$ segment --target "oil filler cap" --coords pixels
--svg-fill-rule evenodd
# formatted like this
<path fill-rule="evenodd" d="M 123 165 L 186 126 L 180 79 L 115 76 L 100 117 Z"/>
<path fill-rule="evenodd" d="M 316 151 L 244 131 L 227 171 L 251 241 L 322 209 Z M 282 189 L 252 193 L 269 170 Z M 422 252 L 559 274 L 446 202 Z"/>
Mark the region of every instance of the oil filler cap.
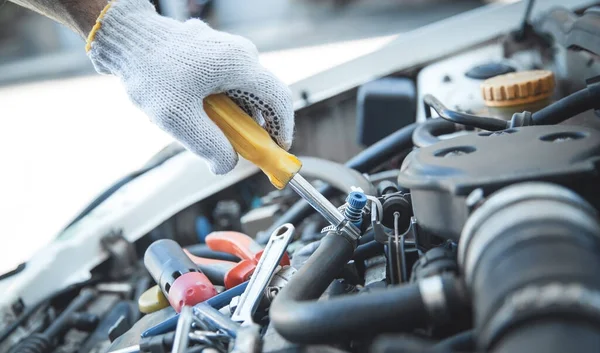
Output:
<path fill-rule="evenodd" d="M 555 85 L 554 76 L 552 72 L 547 70 L 531 70 L 505 74 L 493 77 L 484 81 L 481 86 L 482 95 L 486 105 L 490 107 L 506 107 L 534 103 L 548 98 L 552 95 Z"/>

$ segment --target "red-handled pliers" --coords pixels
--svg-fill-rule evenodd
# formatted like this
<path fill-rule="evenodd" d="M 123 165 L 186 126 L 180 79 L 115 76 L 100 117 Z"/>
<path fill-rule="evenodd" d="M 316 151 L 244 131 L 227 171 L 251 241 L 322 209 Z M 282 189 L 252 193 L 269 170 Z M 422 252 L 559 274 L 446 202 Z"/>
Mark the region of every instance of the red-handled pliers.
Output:
<path fill-rule="evenodd" d="M 205 239 L 206 244 L 211 250 L 228 253 L 237 256 L 243 260 L 238 263 L 234 263 L 229 261 L 209 259 L 198 257 L 186 252 L 191 260 L 198 265 L 209 278 L 223 278 L 224 285 L 228 289 L 247 281 L 254 271 L 259 260 L 263 252 L 262 246 L 245 234 L 239 232 L 229 231 L 220 231 L 209 234 Z M 286 253 L 280 262 L 281 266 L 290 265 L 290 260 L 288 254 Z"/>

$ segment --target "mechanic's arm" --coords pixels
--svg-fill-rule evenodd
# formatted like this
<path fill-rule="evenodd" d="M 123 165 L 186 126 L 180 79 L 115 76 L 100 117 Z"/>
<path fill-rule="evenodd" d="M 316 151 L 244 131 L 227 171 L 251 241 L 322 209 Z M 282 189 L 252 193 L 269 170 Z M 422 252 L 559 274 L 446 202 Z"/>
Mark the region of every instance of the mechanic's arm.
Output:
<path fill-rule="evenodd" d="M 154 123 L 170 134 L 187 148 L 206 159 L 213 173 L 222 174 L 231 170 L 237 162 L 237 154 L 222 132 L 207 116 L 203 108 L 203 99 L 211 94 L 225 92 L 266 129 L 277 143 L 287 150 L 291 145 L 294 126 L 292 99 L 289 89 L 259 63 L 257 49 L 251 42 L 241 37 L 214 30 L 197 18 L 182 22 L 158 15 L 148 0 L 114 0 L 110 2 L 99 0 L 10 0 L 16 3 L 34 10 L 66 25 L 87 39 L 86 50 L 97 71 L 104 74 L 112 74 L 120 77 L 132 101 L 142 109 Z M 90 97 L 89 109 L 94 109 L 94 105 L 112 104 L 100 96 Z"/>

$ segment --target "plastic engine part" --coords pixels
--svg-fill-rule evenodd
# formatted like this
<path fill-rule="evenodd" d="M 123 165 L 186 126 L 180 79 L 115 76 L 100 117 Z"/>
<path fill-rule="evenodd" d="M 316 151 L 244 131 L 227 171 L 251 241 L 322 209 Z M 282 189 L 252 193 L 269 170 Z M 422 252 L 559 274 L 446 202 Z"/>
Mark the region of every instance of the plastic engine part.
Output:
<path fill-rule="evenodd" d="M 515 183 L 532 180 L 553 182 L 567 187 L 586 197 L 597 208 L 600 204 L 600 195 L 597 191 L 600 165 L 598 157 L 600 153 L 600 131 L 578 126 L 557 125 L 559 126 L 533 126 L 517 128 L 494 132 L 471 133 L 415 150 L 407 156 L 402 166 L 398 179 L 399 185 L 410 188 L 414 214 L 419 223 L 420 231 L 456 241 L 470 212 L 470 203 L 477 202 L 477 197 L 466 200 L 472 191 L 478 189 L 479 196 L 484 197 L 505 186 Z"/>
<path fill-rule="evenodd" d="M 347 219 L 358 227 L 360 227 L 362 220 L 362 211 L 365 206 L 367 202 L 367 198 L 364 193 L 355 191 L 349 194 L 346 200 L 347 204 L 344 211 L 344 215 Z"/>
<path fill-rule="evenodd" d="M 358 88 L 357 101 L 357 139 L 359 143 L 364 145 L 369 146 L 396 131 L 414 122 L 416 118 L 416 90 L 414 82 L 410 79 L 406 78 L 396 78 L 384 78 L 366 83 Z"/>

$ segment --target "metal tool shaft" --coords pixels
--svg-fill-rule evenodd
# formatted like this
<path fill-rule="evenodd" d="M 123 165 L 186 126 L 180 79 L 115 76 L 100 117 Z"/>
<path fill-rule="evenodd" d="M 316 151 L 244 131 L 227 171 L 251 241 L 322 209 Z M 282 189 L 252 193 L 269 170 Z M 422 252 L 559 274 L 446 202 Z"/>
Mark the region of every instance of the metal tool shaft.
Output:
<path fill-rule="evenodd" d="M 296 173 L 289 183 L 290 187 L 313 207 L 318 212 L 331 224 L 336 227 L 342 224 L 345 220 L 345 218 L 339 210 L 332 204 L 298 173 Z"/>
<path fill-rule="evenodd" d="M 352 236 L 358 237 L 359 233 L 358 229 L 353 224 L 349 223 L 342 213 L 297 172 L 289 182 L 289 186 L 300 196 L 306 201 L 332 225 L 338 230 L 342 230 L 344 228 L 351 233 Z"/>
<path fill-rule="evenodd" d="M 180 312 L 179 319 L 177 325 L 172 349 L 172 353 L 185 353 L 187 350 L 189 342 L 189 334 L 191 330 L 191 326 L 193 321 L 192 311 L 192 307 L 188 306 L 184 306 Z"/>
<path fill-rule="evenodd" d="M 258 306 L 266 288 L 273 276 L 283 256 L 288 245 L 292 238 L 294 226 L 290 224 L 284 224 L 275 230 L 272 234 L 267 244 L 245 291 L 242 295 L 236 309 L 231 318 L 233 321 L 240 322 L 244 325 L 253 324 L 252 317 Z"/>
<path fill-rule="evenodd" d="M 140 353 L 140 347 L 139 345 L 136 345 L 132 346 L 116 350 L 109 352 L 110 353 Z"/>

